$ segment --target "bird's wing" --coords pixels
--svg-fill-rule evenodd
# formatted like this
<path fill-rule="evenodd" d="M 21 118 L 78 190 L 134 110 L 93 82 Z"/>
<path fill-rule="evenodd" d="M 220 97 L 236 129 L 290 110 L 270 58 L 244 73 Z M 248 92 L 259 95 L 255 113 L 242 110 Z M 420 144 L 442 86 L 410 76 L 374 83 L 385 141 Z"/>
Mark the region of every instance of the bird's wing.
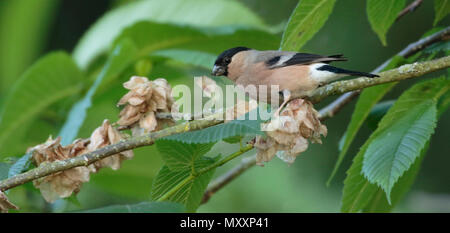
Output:
<path fill-rule="evenodd" d="M 303 53 L 281 52 L 277 53 L 271 53 L 271 56 L 266 58 L 268 59 L 265 62 L 268 68 L 272 69 L 282 67 L 294 65 L 306 65 L 316 63 L 329 63 L 333 61 L 344 61 L 348 60 L 340 55 L 342 54 L 337 55 L 325 56 L 313 54 Z"/>

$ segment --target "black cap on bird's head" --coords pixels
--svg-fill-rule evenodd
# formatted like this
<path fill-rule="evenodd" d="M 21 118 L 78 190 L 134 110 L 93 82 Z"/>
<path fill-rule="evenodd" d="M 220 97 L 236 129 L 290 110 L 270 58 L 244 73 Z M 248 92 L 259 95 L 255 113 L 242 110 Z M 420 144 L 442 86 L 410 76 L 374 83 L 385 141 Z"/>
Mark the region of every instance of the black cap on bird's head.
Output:
<path fill-rule="evenodd" d="M 212 75 L 216 76 L 220 76 L 222 75 L 227 76 L 228 74 L 228 66 L 230 63 L 234 55 L 242 51 L 246 51 L 251 49 L 250 48 L 244 47 L 234 47 L 236 48 L 231 48 L 227 50 L 226 50 L 219 55 L 216 60 L 212 71 Z"/>

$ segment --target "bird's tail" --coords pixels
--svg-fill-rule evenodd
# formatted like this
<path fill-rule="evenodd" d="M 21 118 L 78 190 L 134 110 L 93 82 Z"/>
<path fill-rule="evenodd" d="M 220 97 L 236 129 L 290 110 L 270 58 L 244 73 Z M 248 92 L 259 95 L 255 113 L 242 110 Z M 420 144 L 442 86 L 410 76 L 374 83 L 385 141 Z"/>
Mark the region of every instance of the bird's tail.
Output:
<path fill-rule="evenodd" d="M 371 78 L 378 77 L 380 76 L 373 74 L 364 72 L 360 72 L 356 71 L 347 70 L 340 68 L 328 65 L 325 65 L 320 67 L 316 70 L 326 71 L 331 72 L 336 74 L 340 74 L 352 76 L 362 76 Z"/>

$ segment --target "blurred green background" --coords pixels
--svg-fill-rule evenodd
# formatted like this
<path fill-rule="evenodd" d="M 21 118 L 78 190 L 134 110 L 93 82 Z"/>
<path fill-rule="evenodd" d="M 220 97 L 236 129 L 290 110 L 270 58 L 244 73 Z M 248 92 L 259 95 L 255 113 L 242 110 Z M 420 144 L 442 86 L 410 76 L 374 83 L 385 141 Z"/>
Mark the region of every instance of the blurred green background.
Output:
<path fill-rule="evenodd" d="M 367 139 L 371 129 L 365 125 L 359 133 L 336 177 L 330 187 L 324 186 L 338 156 L 338 143 L 348 124 L 354 105 L 354 101 L 339 114 L 326 122 L 329 133 L 321 145 L 313 145 L 290 166 L 276 159 L 262 167 L 254 167 L 213 196 L 207 204 L 200 206 L 198 212 L 338 212 L 346 170 L 359 147 Z M 23 72 L 40 57 L 51 51 L 62 50 L 72 52 L 82 36 L 102 15 L 111 10 L 134 1 L 128 0 L 65 1 L 51 0 L 1 0 L 0 8 L 0 105 L 4 101 L 4 97 Z M 384 47 L 370 27 L 365 10 L 365 0 L 339 0 L 326 24 L 302 50 L 325 55 L 342 53 L 349 58 L 349 62 L 338 64 L 342 67 L 365 71 L 370 71 L 412 42 L 416 41 L 432 26 L 434 15 L 432 0 L 425 1 L 420 8 L 404 17 L 391 28 L 387 36 L 388 46 Z M 135 159 L 125 162 L 120 170 L 103 169 L 100 173 L 91 175 L 91 182 L 84 184 L 78 196 L 67 201 L 59 201 L 52 205 L 46 204 L 30 184 L 10 190 L 9 198 L 21 208 L 21 212 L 66 211 L 95 208 L 112 204 L 134 203 L 149 199 L 152 180 L 163 163 L 154 147 L 135 149 Z M 440 120 L 421 170 L 413 188 L 394 211 L 421 212 L 450 211 L 450 175 L 448 167 L 450 163 L 450 152 L 448 144 L 450 137 L 450 112 L 446 112 Z M 6 149 L 2 148 L 1 153 L 10 156 L 21 156 L 28 146 L 43 142 L 51 134 L 56 135 L 64 122 L 67 111 L 72 106 L 74 99 L 68 98 L 66 102 L 51 106 L 25 134 L 22 144 Z M 282 30 L 298 0 L 243 0 L 239 1 L 256 14 L 275 31 Z M 86 137 L 107 117 L 116 121 L 118 110 L 114 107 L 118 97 L 125 92 L 119 85 L 115 85 L 95 98 L 79 136 Z M 189 83 L 194 75 L 210 73 L 207 69 L 196 67 L 181 67 L 171 63 L 155 67 L 150 78 L 165 77 L 172 84 Z M 385 97 L 386 100 L 393 99 L 416 81 L 404 81 Z M 212 151 L 233 152 L 236 148 L 225 143 L 218 143 Z M 240 158 L 216 170 L 216 177 L 239 163 Z M 335 98 L 330 98 L 319 104 L 318 109 Z M 448 17 L 439 24 L 444 26 L 450 23 Z M 255 151 L 250 151 L 245 156 L 251 155 Z M 281 32 L 276 35 L 281 38 Z"/>

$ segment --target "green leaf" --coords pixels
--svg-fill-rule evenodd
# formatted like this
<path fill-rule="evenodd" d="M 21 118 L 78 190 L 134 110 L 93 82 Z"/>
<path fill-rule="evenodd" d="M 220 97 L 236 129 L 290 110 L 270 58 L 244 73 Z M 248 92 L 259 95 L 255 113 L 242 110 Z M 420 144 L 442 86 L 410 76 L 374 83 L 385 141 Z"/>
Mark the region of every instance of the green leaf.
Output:
<path fill-rule="evenodd" d="M 377 191 L 378 187 L 374 184 L 372 184 L 362 175 L 363 157 L 366 150 L 367 150 L 368 144 L 365 144 L 354 158 L 351 166 L 347 172 L 347 176 L 344 181 L 344 185 L 341 210 L 343 212 L 357 212 L 363 209 L 371 200 L 373 196 Z"/>
<path fill-rule="evenodd" d="M 398 101 L 385 116 L 379 125 L 378 133 L 370 140 L 370 144 L 365 153 L 362 170 L 368 180 L 373 183 L 377 183 L 386 193 L 389 202 L 392 189 L 394 185 L 402 174 L 413 164 L 433 132 L 436 125 L 436 117 L 437 111 L 435 101 L 431 100 L 423 102 L 415 106 L 408 105 L 408 107 L 400 105 L 412 100 L 405 100 L 400 97 Z M 388 118 L 392 116 L 392 122 L 386 123 Z"/>
<path fill-rule="evenodd" d="M 213 66 L 214 62 L 217 57 L 215 54 L 204 52 L 188 50 L 176 49 L 171 49 L 167 50 L 163 50 L 154 52 L 153 55 L 157 56 L 161 56 L 167 58 L 187 64 L 197 66 L 204 68 L 209 69 Z"/>
<path fill-rule="evenodd" d="M 170 170 L 177 171 L 184 170 L 188 170 L 195 166 L 195 162 L 202 156 L 212 149 L 215 143 L 201 144 L 190 144 L 177 142 L 169 140 L 161 139 L 156 142 L 156 145 L 163 159 Z"/>
<path fill-rule="evenodd" d="M 428 150 L 430 139 L 426 144 L 419 157 L 409 169 L 400 178 L 392 190 L 391 199 L 391 206 L 389 203 L 382 189 L 378 187 L 378 190 L 368 205 L 362 210 L 365 212 L 388 212 L 392 210 L 395 206 L 410 189 L 420 169 L 423 160 Z M 438 119 L 444 111 L 448 108 L 450 101 L 450 91 L 447 91 L 445 95 L 440 98 L 440 104 L 438 104 Z"/>
<path fill-rule="evenodd" d="M 371 200 L 363 210 L 363 212 L 390 212 L 403 197 L 410 189 L 420 169 L 420 166 L 424 157 L 425 157 L 428 148 L 429 140 L 426 145 L 422 151 L 420 156 L 406 172 L 400 177 L 398 181 L 395 185 L 392 190 L 391 199 L 391 205 L 388 201 L 384 192 L 381 188 L 377 187 L 378 190 Z"/>
<path fill-rule="evenodd" d="M 282 37 L 282 40 L 280 48 L 281 50 L 292 51 L 299 51 L 301 47 L 315 35 L 325 23 L 332 11 L 336 0 L 300 0 L 297 6 L 294 10 L 290 17 L 289 21 Z"/>
<path fill-rule="evenodd" d="M 73 55 L 78 64 L 84 69 L 98 56 L 107 50 L 109 45 L 124 28 L 133 24 L 139 21 L 151 21 L 163 23 L 183 24 L 184 25 L 206 26 L 243 25 L 261 29 L 267 29 L 267 27 L 259 17 L 247 8 L 237 1 L 223 0 L 199 0 L 195 1 L 179 0 L 170 1 L 170 7 L 165 0 L 154 0 L 152 1 L 139 1 L 122 6 L 111 11 L 100 18 L 85 34 L 75 48 Z"/>
<path fill-rule="evenodd" d="M 262 134 L 260 127 L 262 120 L 258 119 L 254 120 L 249 120 L 248 116 L 254 111 L 257 111 L 257 109 L 246 114 L 245 120 L 238 120 L 238 119 L 225 123 L 217 125 L 200 130 L 187 132 L 179 134 L 172 135 L 164 138 L 167 139 L 179 141 L 185 143 L 207 143 L 216 142 L 221 140 L 227 138 L 235 136 L 242 136 L 246 134 L 254 135 L 258 134 Z"/>
<path fill-rule="evenodd" d="M 372 140 L 378 136 L 383 131 L 383 127 L 388 119 L 392 118 L 392 114 L 388 113 L 394 109 L 394 105 L 379 124 L 379 128 L 373 133 L 361 148 L 357 155 L 355 157 L 351 166 L 347 172 L 347 176 L 344 182 L 344 186 L 341 211 L 344 212 L 357 212 L 366 208 L 369 203 L 373 202 L 373 198 L 380 188 L 375 184 L 370 183 L 362 173 L 363 162 L 364 156 Z M 440 95 L 445 91 L 445 87 L 448 89 L 449 80 L 440 78 L 427 81 L 416 85 L 402 95 L 404 100 L 397 100 L 396 104 L 400 102 L 400 106 L 406 98 L 410 99 L 414 97 L 416 101 L 409 102 L 410 105 L 416 105 L 420 100 L 425 102 Z M 396 196 L 394 187 L 393 194 L 393 198 Z M 393 199 L 393 203 L 397 199 Z"/>
<path fill-rule="evenodd" d="M 335 175 L 339 168 L 352 142 L 360 128 L 368 116 L 373 106 L 389 91 L 397 84 L 395 83 L 386 83 L 388 84 L 379 85 L 372 87 L 364 89 L 359 98 L 349 124 L 345 133 L 345 139 L 343 139 L 342 148 L 337 161 L 328 181 L 327 180 L 327 184 L 329 184 Z"/>
<path fill-rule="evenodd" d="M 2 180 L 8 178 L 8 173 L 10 166 L 11 165 L 1 162 L 0 163 L 0 180 Z"/>
<path fill-rule="evenodd" d="M 435 17 L 433 25 L 435 26 L 440 21 L 447 16 L 450 12 L 450 0 L 434 0 Z"/>
<path fill-rule="evenodd" d="M 120 73 L 134 61 L 137 52 L 133 43 L 129 40 L 122 40 L 115 48 L 112 52 L 107 62 L 93 84 L 84 97 L 84 98 L 75 103 L 70 111 L 69 115 L 59 134 L 62 137 L 61 142 L 62 145 L 70 144 L 77 136 L 82 125 L 86 117 L 87 111 L 92 106 L 92 99 L 99 87 L 106 85 L 113 80 L 118 77 Z"/>
<path fill-rule="evenodd" d="M 187 212 L 195 212 L 199 205 L 202 199 L 204 192 L 214 173 L 215 169 L 213 169 L 196 178 L 185 185 L 167 200 L 169 201 L 183 204 L 186 208 Z M 152 189 L 152 200 L 156 200 L 162 196 L 181 182 L 189 177 L 191 170 L 174 171 L 170 170 L 167 166 L 163 166 L 155 179 Z M 207 158 L 203 158 L 197 161 L 195 167 L 196 170 L 207 167 L 216 161 L 213 159 Z"/>
<path fill-rule="evenodd" d="M 382 43 L 385 47 L 387 44 L 386 39 L 386 35 L 389 29 L 395 21 L 399 12 L 404 8 L 406 0 L 367 0 L 367 13 L 369 21 L 373 30 L 376 32 Z"/>
<path fill-rule="evenodd" d="M 344 135 L 340 140 L 339 147 L 341 151 L 338 156 L 338 159 L 328 180 L 327 183 L 328 186 L 336 174 L 347 152 L 357 133 L 364 122 L 368 116 L 373 106 L 385 96 L 396 84 L 396 82 L 393 83 L 390 83 L 376 86 L 364 89 L 361 93 L 354 110 L 349 124 L 346 131 Z M 385 69 L 389 69 L 395 67 L 405 61 L 403 57 L 394 57 L 389 64 Z"/>
<path fill-rule="evenodd" d="M 138 22 L 129 27 L 125 28 L 119 36 L 114 40 L 114 44 L 126 38 L 131 39 L 139 49 L 139 56 L 146 56 L 158 50 L 176 49 L 189 50 L 195 50 L 208 53 L 217 54 L 231 47 L 242 46 L 246 46 L 258 49 L 272 49 L 276 48 L 279 42 L 279 38 L 275 35 L 262 31 L 254 29 L 247 29 L 236 27 L 219 27 L 206 29 L 202 28 L 150 22 Z"/>
<path fill-rule="evenodd" d="M 48 31 L 51 27 L 55 11 L 59 3 L 55 0 L 30 1 L 24 0 L 4 0 L 0 9 L 0 49 L 1 53 L 0 58 L 0 92 L 3 96 L 18 79 L 23 72 L 34 61 L 44 48 Z"/>
<path fill-rule="evenodd" d="M 12 177 L 23 172 L 25 170 L 31 165 L 31 160 L 30 160 L 32 155 L 31 153 L 27 153 L 24 155 L 13 164 L 10 168 L 8 172 L 8 177 Z"/>
<path fill-rule="evenodd" d="M 243 138 L 243 136 L 231 136 L 233 137 L 224 138 L 223 141 L 225 141 L 227 143 L 231 144 L 235 144 L 241 142 Z"/>
<path fill-rule="evenodd" d="M 80 211 L 80 213 L 182 213 L 186 211 L 183 205 L 177 203 L 165 202 L 141 202 L 143 203 L 124 205 L 113 205 L 105 207 L 95 209 Z"/>
<path fill-rule="evenodd" d="M 426 53 L 430 54 L 435 53 L 442 51 L 449 51 L 450 49 L 450 41 L 446 40 L 448 41 L 443 41 L 436 43 L 433 44 L 429 46 L 425 49 L 424 48 L 423 52 Z"/>
<path fill-rule="evenodd" d="M 411 165 L 419 155 L 426 142 L 434 131 L 437 115 L 436 103 L 439 97 L 450 89 L 450 79 L 440 78 L 420 83 L 415 85 L 407 91 L 403 93 L 380 122 L 377 130 L 371 136 L 367 142 L 370 145 L 364 155 L 363 172 L 368 180 L 379 185 L 386 192 L 388 200 L 393 186 L 398 179 Z"/>
<path fill-rule="evenodd" d="M 46 110 L 50 105 L 79 92 L 84 81 L 83 75 L 75 64 L 70 56 L 62 52 L 56 52 L 45 56 L 28 69 L 16 83 L 10 92 L 0 115 L 0 144 L 1 152 L 5 150 L 6 144 L 11 147 L 16 143 L 20 142 L 21 138 L 13 136 L 16 132 L 36 118 L 38 114 Z"/>

